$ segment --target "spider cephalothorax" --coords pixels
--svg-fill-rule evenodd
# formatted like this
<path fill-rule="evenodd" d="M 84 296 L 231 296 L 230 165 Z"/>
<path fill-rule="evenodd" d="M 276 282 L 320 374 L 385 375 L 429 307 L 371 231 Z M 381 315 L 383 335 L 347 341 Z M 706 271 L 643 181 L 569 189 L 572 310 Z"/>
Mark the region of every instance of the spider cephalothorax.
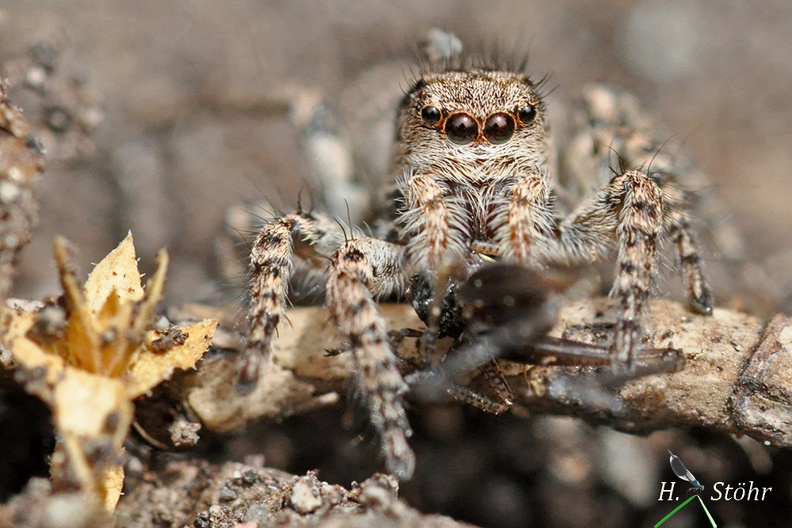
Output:
<path fill-rule="evenodd" d="M 406 439 L 411 435 L 402 400 L 408 387 L 399 370 L 376 300 L 382 296 L 401 298 L 412 283 L 412 300 L 427 321 L 430 334 L 453 328 L 463 343 L 467 325 L 481 318 L 443 314 L 447 295 L 479 269 L 496 260 L 534 270 L 589 263 L 616 249 L 616 276 L 611 293 L 618 298 L 610 362 L 617 371 L 632 372 L 641 347 L 641 318 L 653 282 L 660 239 L 668 236 L 674 243 L 692 308 L 705 314 L 712 310 L 712 299 L 689 218 L 689 195 L 676 183 L 673 162 L 658 154 L 660 144 L 637 116 L 633 100 L 598 85 L 587 90 L 582 129 L 573 144 L 575 175 L 562 174 L 555 160 L 565 156 L 565 146 L 550 142 L 547 110 L 537 86 L 521 71 L 458 66 L 453 66 L 426 71 L 404 95 L 397 114 L 388 193 L 372 193 L 389 199 L 375 210 L 388 212 L 367 220 L 372 236 L 348 236 L 343 227 L 322 213 L 301 211 L 276 217 L 263 225 L 251 250 L 249 293 L 250 299 L 248 344 L 241 376 L 242 384 L 255 382 L 261 358 L 266 358 L 286 308 L 290 284 L 306 276 L 324 290 L 327 308 L 347 342 L 353 360 L 355 388 L 380 438 L 387 470 L 406 478 L 413 472 L 414 458 Z M 550 349 L 563 356 L 564 342 L 554 342 L 551 347 L 536 346 L 537 332 L 513 331 L 520 322 L 470 333 L 469 340 L 494 358 L 499 351 L 486 349 L 487 335 L 526 335 L 533 354 Z M 635 163 L 637 168 L 610 170 L 609 147 Z M 585 190 L 573 204 L 559 181 L 585 182 Z M 581 364 L 590 364 L 590 349 L 569 345 L 567 357 L 581 357 Z M 492 406 L 479 397 L 468 399 L 488 410 L 502 411 L 509 401 Z M 428 358 L 427 371 L 443 369 L 436 358 Z M 652 173 L 643 169 L 654 158 Z M 322 129 L 323 142 L 333 135 Z M 600 365 L 604 355 L 595 355 Z"/>
<path fill-rule="evenodd" d="M 551 228 L 550 209 L 545 206 L 524 212 L 532 218 L 519 219 L 509 212 L 510 205 L 531 199 L 547 204 L 550 175 L 545 173 L 549 148 L 546 139 L 544 105 L 535 85 L 522 73 L 477 69 L 469 71 L 450 71 L 428 74 L 421 78 L 406 95 L 398 115 L 393 171 L 404 200 L 397 223 L 404 227 L 401 238 L 406 240 L 409 260 L 420 270 L 452 266 L 465 261 L 471 252 L 511 258 L 524 263 L 530 259 L 532 231 L 547 231 Z"/>

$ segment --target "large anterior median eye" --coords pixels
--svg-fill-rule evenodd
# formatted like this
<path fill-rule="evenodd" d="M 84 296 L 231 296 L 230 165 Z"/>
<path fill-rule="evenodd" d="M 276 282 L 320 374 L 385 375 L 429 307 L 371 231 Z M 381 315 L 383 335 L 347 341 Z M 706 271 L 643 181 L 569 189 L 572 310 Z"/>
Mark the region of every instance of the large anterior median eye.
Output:
<path fill-rule="evenodd" d="M 475 119 L 469 115 L 464 113 L 458 113 L 450 116 L 446 122 L 445 127 L 445 131 L 448 138 L 453 142 L 459 144 L 466 144 L 471 142 L 478 134 L 478 125 Z"/>
<path fill-rule="evenodd" d="M 484 135 L 492 144 L 501 144 L 507 142 L 513 135 L 515 128 L 515 124 L 514 120 L 509 114 L 503 113 L 495 113 L 488 118 L 484 126 Z"/>

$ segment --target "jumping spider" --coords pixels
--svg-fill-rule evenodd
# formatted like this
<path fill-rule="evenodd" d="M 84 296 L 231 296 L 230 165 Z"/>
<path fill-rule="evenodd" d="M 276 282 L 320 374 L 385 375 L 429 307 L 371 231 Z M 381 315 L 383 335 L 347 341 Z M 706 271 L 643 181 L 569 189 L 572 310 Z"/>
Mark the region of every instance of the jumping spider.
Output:
<path fill-rule="evenodd" d="M 403 400 L 408 389 L 389 341 L 388 329 L 378 310 L 377 299 L 412 299 L 428 324 L 427 339 L 430 345 L 442 327 L 448 293 L 494 261 L 536 270 L 591 264 L 617 248 L 615 280 L 610 294 L 617 298 L 613 343 L 605 356 L 615 371 L 635 373 L 643 353 L 641 320 L 657 268 L 659 242 L 666 237 L 672 239 L 692 310 L 704 314 L 712 313 L 713 299 L 690 218 L 695 196 L 675 181 L 686 165 L 661 150 L 662 143 L 631 97 L 600 85 L 587 88 L 579 131 L 566 145 L 554 145 L 550 139 L 547 108 L 540 86 L 519 69 L 462 58 L 457 40 L 451 35 L 436 35 L 420 74 L 405 92 L 397 111 L 395 139 L 385 197 L 368 220 L 370 237 L 322 212 L 300 210 L 273 218 L 262 226 L 250 252 L 248 339 L 240 375 L 240 388 L 255 382 L 262 359 L 266 358 L 288 305 L 290 285 L 306 283 L 323 291 L 327 308 L 346 341 L 354 363 L 354 386 L 378 435 L 387 470 L 408 479 L 414 470 L 414 456 L 407 442 L 411 433 Z M 533 347 L 537 355 L 566 356 L 569 363 L 591 364 L 584 346 L 562 340 L 549 347 Z M 442 371 L 442 362 L 430 353 L 426 360 L 426 372 Z M 316 133 L 332 140 L 332 132 L 317 125 Z M 457 322 L 464 328 L 472 320 L 460 316 Z M 614 156 L 628 160 L 613 167 Z M 480 407 L 487 408 L 487 401 L 479 398 Z M 510 327 L 505 320 L 494 326 Z"/>

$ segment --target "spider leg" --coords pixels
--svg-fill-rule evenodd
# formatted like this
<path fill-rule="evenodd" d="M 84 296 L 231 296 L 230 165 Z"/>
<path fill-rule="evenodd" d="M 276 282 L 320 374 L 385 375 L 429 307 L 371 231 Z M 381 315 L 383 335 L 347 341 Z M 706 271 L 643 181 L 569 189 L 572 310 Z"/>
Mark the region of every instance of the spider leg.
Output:
<path fill-rule="evenodd" d="M 615 358 L 617 362 L 631 368 L 635 353 L 640 347 L 641 329 L 640 320 L 643 315 L 653 281 L 657 258 L 657 243 L 663 229 L 664 216 L 663 192 L 645 173 L 638 171 L 628 171 L 610 181 L 610 188 L 621 196 L 621 207 L 617 232 L 618 253 L 616 278 L 612 292 L 620 300 L 618 317 L 614 344 Z"/>
<path fill-rule="evenodd" d="M 348 241 L 335 254 L 330 267 L 327 285 L 326 303 L 343 336 L 348 340 L 356 374 L 354 378 L 356 391 L 366 406 L 372 424 L 380 438 L 382 454 L 388 471 L 407 480 L 414 472 L 415 458 L 407 441 L 411 433 L 402 397 L 408 388 L 397 367 L 397 359 L 391 350 L 386 323 L 379 311 L 373 296 L 393 292 L 403 287 L 406 281 L 403 247 L 371 238 L 360 238 Z"/>
<path fill-rule="evenodd" d="M 679 187 L 675 182 L 676 176 L 661 166 L 657 171 L 653 168 L 649 177 L 662 189 L 666 211 L 666 220 L 667 232 L 674 243 L 677 267 L 686 287 L 689 307 L 697 313 L 707 315 L 712 314 L 714 299 L 704 261 L 701 255 L 700 244 L 689 213 L 690 205 L 696 202 L 697 198 L 694 194 Z"/>
<path fill-rule="evenodd" d="M 428 175 L 418 173 L 410 176 L 404 181 L 404 194 L 403 198 L 405 207 L 402 218 L 405 234 L 409 236 L 407 244 L 407 254 L 411 264 L 416 270 L 428 270 L 428 277 L 434 288 L 434 297 L 428 312 L 427 329 L 425 339 L 427 355 L 426 362 L 427 366 L 435 366 L 439 361 L 435 350 L 435 339 L 439 332 L 443 298 L 455 274 L 467 273 L 465 259 L 469 251 L 467 245 L 469 223 L 468 214 L 460 199 L 450 196 L 450 191 L 447 184 L 438 182 Z"/>
<path fill-rule="evenodd" d="M 679 213 L 671 213 L 672 221 L 670 233 L 675 243 L 678 267 L 687 287 L 688 302 L 692 309 L 698 313 L 708 315 L 712 313 L 714 301 L 712 291 L 709 283 L 700 252 L 698 242 L 688 220 Z"/>
<path fill-rule="evenodd" d="M 424 39 L 420 42 L 422 55 L 430 64 L 441 65 L 444 61 L 448 62 L 461 56 L 463 49 L 463 45 L 460 39 L 454 34 L 445 32 L 437 28 L 430 28 L 426 33 Z"/>
<path fill-rule="evenodd" d="M 497 208 L 500 212 L 492 219 L 491 226 L 495 233 L 494 240 L 495 246 L 501 250 L 504 261 L 527 265 L 536 265 L 541 250 L 533 246 L 547 238 L 552 230 L 553 222 L 550 205 L 550 195 L 547 176 L 537 170 L 518 181 L 506 193 L 506 207 Z"/>
<path fill-rule="evenodd" d="M 711 314 L 713 305 L 713 297 L 696 235 L 691 222 L 692 214 L 708 226 L 719 253 L 739 259 L 740 250 L 725 242 L 728 238 L 740 241 L 740 237 L 727 222 L 713 221 L 724 216 L 722 203 L 707 190 L 712 187 L 709 178 L 695 167 L 690 159 L 679 151 L 679 145 L 672 141 L 640 106 L 634 96 L 604 85 L 592 84 L 585 88 L 580 119 L 582 130 L 573 143 L 580 146 L 567 154 L 588 162 L 575 170 L 583 177 L 608 172 L 608 167 L 621 166 L 626 158 L 633 167 L 645 167 L 648 174 L 663 190 L 667 214 L 667 230 L 675 245 L 678 268 L 685 282 L 690 306 L 696 313 Z M 683 180 L 686 188 L 680 187 L 677 182 Z M 695 193 L 687 189 L 698 189 Z"/>
<path fill-rule="evenodd" d="M 301 135 L 301 147 L 310 168 L 309 177 L 311 182 L 319 191 L 315 197 L 318 201 L 317 205 L 331 217 L 345 218 L 353 225 L 358 225 L 368 212 L 369 206 L 368 190 L 356 180 L 355 168 L 349 142 L 342 132 L 334 112 L 319 91 L 291 86 L 289 101 L 291 119 L 298 128 Z"/>
<path fill-rule="evenodd" d="M 243 354 L 237 384 L 241 392 L 248 392 L 255 388 L 262 365 L 268 360 L 272 341 L 276 335 L 278 325 L 283 318 L 287 306 L 289 286 L 297 263 L 305 275 L 313 275 L 313 280 L 324 276 L 327 259 L 343 240 L 340 226 L 325 216 L 310 213 L 298 212 L 273 219 L 262 227 L 252 246 L 249 263 L 249 278 L 247 290 L 249 301 L 247 317 L 248 323 L 247 343 Z"/>
<path fill-rule="evenodd" d="M 615 176 L 588 201 L 558 226 L 558 244 L 548 244 L 551 248 L 550 257 L 570 261 L 594 260 L 608 247 L 615 235 L 618 249 L 616 276 L 611 294 L 620 299 L 613 348 L 613 364 L 632 369 L 635 352 L 640 349 L 641 321 L 653 282 L 657 258 L 657 243 L 668 221 L 663 191 L 658 184 L 642 171 L 629 170 Z"/>

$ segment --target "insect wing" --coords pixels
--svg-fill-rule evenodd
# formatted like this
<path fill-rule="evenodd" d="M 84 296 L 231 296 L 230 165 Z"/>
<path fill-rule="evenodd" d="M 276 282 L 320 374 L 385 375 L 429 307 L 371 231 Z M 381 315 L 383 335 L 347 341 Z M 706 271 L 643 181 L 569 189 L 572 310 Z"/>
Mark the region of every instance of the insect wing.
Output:
<path fill-rule="evenodd" d="M 674 472 L 679 478 L 692 483 L 696 483 L 697 481 L 693 475 L 686 467 L 680 459 L 675 455 L 669 451 L 670 455 L 670 463 L 671 467 Z"/>

